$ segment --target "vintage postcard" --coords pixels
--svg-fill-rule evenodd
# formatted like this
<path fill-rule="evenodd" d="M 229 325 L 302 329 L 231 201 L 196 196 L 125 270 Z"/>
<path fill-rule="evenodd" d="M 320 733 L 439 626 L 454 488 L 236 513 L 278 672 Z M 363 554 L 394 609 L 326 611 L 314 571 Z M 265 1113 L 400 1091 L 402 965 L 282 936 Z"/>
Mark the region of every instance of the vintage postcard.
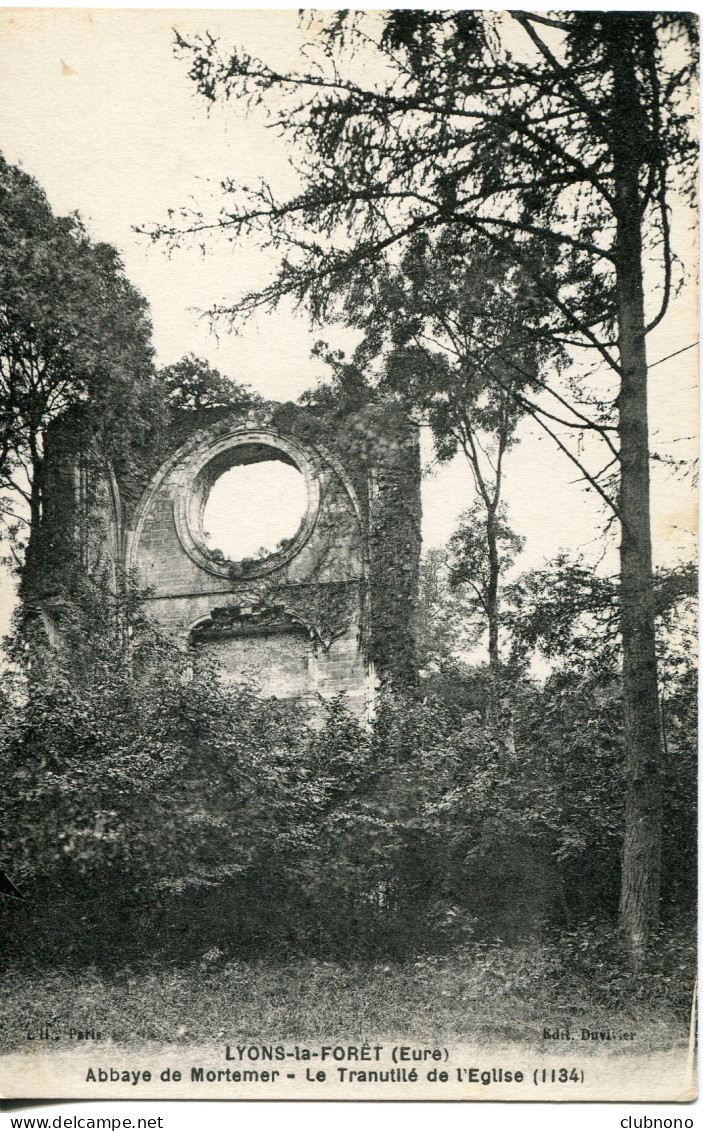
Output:
<path fill-rule="evenodd" d="M 0 1096 L 86 1099 L 692 1101 L 696 1087 L 696 496 L 698 436 L 697 17 L 665 11 L 1 9 L 0 14 L 0 480 L 1 619 Z"/>

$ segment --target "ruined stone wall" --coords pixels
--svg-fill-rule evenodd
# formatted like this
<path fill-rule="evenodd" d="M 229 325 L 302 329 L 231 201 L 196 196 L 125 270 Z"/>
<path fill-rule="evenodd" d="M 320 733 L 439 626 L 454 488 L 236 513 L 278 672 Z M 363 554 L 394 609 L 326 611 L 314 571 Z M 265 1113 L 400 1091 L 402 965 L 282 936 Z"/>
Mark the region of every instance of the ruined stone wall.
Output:
<path fill-rule="evenodd" d="M 74 536 L 83 540 L 82 558 L 88 570 L 107 563 L 113 572 L 127 570 L 144 590 L 151 615 L 198 655 L 205 652 L 218 660 L 225 679 L 250 682 L 265 695 L 329 698 L 343 691 L 351 708 L 362 717 L 371 709 L 377 681 L 412 679 L 420 543 L 419 458 L 417 429 L 396 409 L 370 407 L 343 417 L 290 405 L 266 404 L 234 413 L 222 410 L 199 415 L 181 412 L 158 450 L 145 453 L 143 480 L 137 491 L 123 492 L 112 471 L 97 460 L 74 459 L 69 474 L 57 448 L 51 460 L 57 482 L 63 482 L 62 522 L 66 524 L 66 480 L 72 476 L 74 511 L 70 523 Z M 229 468 L 274 459 L 295 467 L 305 479 L 305 512 L 295 535 L 266 556 L 232 561 L 208 547 L 202 520 L 211 487 Z M 100 521 L 82 523 L 81 514 L 90 509 Z"/>

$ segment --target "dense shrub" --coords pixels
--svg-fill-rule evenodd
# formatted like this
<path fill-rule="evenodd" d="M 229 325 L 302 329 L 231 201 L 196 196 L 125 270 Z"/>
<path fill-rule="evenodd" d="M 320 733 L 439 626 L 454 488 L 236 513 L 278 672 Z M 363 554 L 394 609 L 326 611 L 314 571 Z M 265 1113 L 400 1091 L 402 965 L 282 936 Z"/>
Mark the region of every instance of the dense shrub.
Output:
<path fill-rule="evenodd" d="M 541 689 L 521 680 L 497 689 L 494 677 L 480 670 L 446 672 L 411 698 L 383 700 L 373 729 L 365 729 L 337 699 L 310 720 L 296 703 L 259 699 L 249 688 L 224 685 L 208 661 L 193 662 L 140 617 L 138 602 L 129 609 L 130 635 L 111 597 L 94 593 L 64 614 L 63 643 L 24 674 L 4 678 L 0 746 L 3 804 L 4 867 L 27 900 L 4 900 L 1 925 L 13 957 L 111 964 L 162 957 L 189 961 L 212 949 L 239 956 L 306 954 L 338 958 L 440 953 L 481 940 L 546 938 L 552 929 L 576 933 L 595 914 L 605 923 L 616 913 L 623 796 L 619 687 L 615 677 L 560 671 Z M 667 702 L 670 755 L 666 805 L 665 912 L 673 922 L 692 904 L 695 861 L 689 791 L 693 782 L 694 684 L 686 676 Z"/>

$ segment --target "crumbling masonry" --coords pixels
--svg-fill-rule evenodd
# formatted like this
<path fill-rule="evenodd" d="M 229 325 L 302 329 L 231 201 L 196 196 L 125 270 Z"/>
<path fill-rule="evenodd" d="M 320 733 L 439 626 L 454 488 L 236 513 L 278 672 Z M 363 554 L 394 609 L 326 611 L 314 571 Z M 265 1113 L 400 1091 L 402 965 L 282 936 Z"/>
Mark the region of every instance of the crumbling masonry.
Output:
<path fill-rule="evenodd" d="M 252 682 L 263 694 L 327 699 L 344 692 L 351 709 L 363 718 L 371 712 L 378 682 L 407 683 L 415 679 L 414 634 L 420 547 L 420 465 L 417 427 L 393 406 L 369 406 L 346 415 L 269 402 L 239 411 L 222 410 L 180 411 L 160 443 L 148 446 L 136 472 L 125 473 L 65 441 L 72 431 L 66 422 L 55 430 L 48 449 L 43 548 L 44 614 L 50 634 L 58 630 L 60 595 L 47 579 L 61 576 L 51 565 L 68 527 L 85 570 L 135 577 L 152 616 L 191 648 L 208 650 L 216 657 L 227 680 Z M 294 466 L 304 478 L 308 504 L 296 534 L 267 556 L 234 562 L 208 547 L 203 529 L 203 514 L 211 486 L 231 467 L 274 459 Z"/>

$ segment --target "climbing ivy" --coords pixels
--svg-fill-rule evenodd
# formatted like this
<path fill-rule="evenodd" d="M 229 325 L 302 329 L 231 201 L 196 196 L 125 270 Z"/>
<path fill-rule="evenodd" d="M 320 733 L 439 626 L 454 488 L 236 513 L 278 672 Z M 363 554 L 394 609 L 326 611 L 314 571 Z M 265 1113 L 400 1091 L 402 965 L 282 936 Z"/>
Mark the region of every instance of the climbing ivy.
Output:
<path fill-rule="evenodd" d="M 114 466 L 126 526 L 130 523 L 139 500 L 159 466 L 193 433 L 228 420 L 266 420 L 275 430 L 335 456 L 352 486 L 359 508 L 368 576 L 352 582 L 328 581 L 326 568 L 334 556 L 334 518 L 319 518 L 330 525 L 320 540 L 322 549 L 308 585 L 247 577 L 255 561 L 230 563 L 233 584 L 245 581 L 265 604 L 280 602 L 309 625 L 325 649 L 347 631 L 362 598 L 361 644 L 382 682 L 407 687 L 416 679 L 415 633 L 420 551 L 420 467 L 416 428 L 394 404 L 366 404 L 350 412 L 335 406 L 253 403 L 235 408 L 171 409 L 168 418 L 146 434 L 142 428 L 125 457 Z M 57 430 L 52 443 L 52 500 L 47 510 L 42 570 L 48 577 L 59 560 L 68 564 L 75 555 L 74 483 L 71 470 L 79 458 L 86 458 L 79 430 L 66 426 Z M 97 468 L 101 458 L 92 450 L 87 459 Z"/>
<path fill-rule="evenodd" d="M 369 576 L 363 645 L 382 682 L 406 687 L 414 684 L 417 677 L 415 617 L 417 613 L 421 537 L 420 460 L 416 425 L 395 405 L 388 403 L 368 403 L 350 413 L 332 405 L 317 406 L 311 403 L 303 410 L 292 404 L 281 405 L 274 412 L 275 426 L 313 444 L 320 442 L 336 454 L 353 484 L 367 530 Z"/>

